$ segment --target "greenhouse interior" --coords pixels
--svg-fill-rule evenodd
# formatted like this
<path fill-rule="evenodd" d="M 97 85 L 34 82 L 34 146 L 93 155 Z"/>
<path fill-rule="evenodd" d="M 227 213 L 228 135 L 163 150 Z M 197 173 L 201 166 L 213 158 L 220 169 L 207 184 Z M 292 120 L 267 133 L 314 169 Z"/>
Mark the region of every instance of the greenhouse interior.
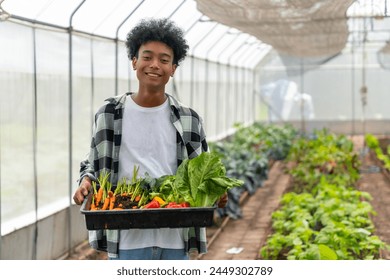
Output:
<path fill-rule="evenodd" d="M 182 29 L 189 48 L 187 55 L 165 87 L 166 92 L 197 112 L 201 118 L 210 151 L 218 154 L 228 176 L 237 178 L 243 182 L 242 186 L 229 189 L 227 206 L 212 211 L 212 224 L 207 224 L 208 253 L 191 258 L 243 259 L 389 259 L 390 227 L 388 220 L 390 213 L 390 137 L 390 116 L 388 91 L 390 84 L 390 1 L 386 0 L 160 0 L 94 0 L 0 0 L 0 77 L 1 85 L 0 122 L 0 259 L 5 260 L 68 260 L 82 247 L 92 256 L 79 256 L 80 259 L 106 258 L 106 252 L 92 250 L 88 243 L 87 217 L 73 199 L 80 177 L 80 163 L 88 156 L 96 112 L 108 98 L 139 90 L 137 77 L 129 59 L 125 44 L 127 33 L 143 19 L 169 19 Z M 251 223 L 264 225 L 265 229 L 246 229 L 254 234 L 253 242 L 234 244 L 234 239 L 216 246 L 223 238 L 221 227 L 245 221 L 247 213 L 253 213 Z M 264 198 L 284 176 L 289 176 L 268 212 L 253 212 L 245 210 L 255 196 L 266 204 L 272 200 Z M 279 179 L 271 180 L 279 167 Z M 375 178 L 382 179 L 379 188 Z"/>

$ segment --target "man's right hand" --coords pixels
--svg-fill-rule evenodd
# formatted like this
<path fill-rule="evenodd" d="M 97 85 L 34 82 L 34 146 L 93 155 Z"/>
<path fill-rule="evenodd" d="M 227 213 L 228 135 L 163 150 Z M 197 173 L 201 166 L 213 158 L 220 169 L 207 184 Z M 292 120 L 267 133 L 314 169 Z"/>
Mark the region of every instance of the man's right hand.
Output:
<path fill-rule="evenodd" d="M 84 200 L 85 196 L 87 196 L 91 187 L 91 183 L 92 183 L 91 179 L 87 176 L 84 176 L 78 188 L 74 194 L 73 198 L 74 202 L 78 205 L 81 205 Z"/>

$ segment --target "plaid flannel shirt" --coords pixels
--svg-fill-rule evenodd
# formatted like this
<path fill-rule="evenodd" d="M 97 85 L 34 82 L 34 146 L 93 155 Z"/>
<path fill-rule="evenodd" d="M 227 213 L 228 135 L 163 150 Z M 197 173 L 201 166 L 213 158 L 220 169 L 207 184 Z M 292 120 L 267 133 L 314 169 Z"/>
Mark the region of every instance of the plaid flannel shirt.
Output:
<path fill-rule="evenodd" d="M 107 103 L 100 108 L 95 116 L 94 130 L 92 139 L 90 152 L 88 158 L 80 163 L 80 181 L 85 176 L 91 174 L 98 178 L 100 173 L 104 171 L 111 173 L 110 178 L 112 186 L 116 186 L 118 181 L 119 159 L 119 152 L 121 143 L 122 131 L 122 122 L 125 100 L 131 93 L 125 94 L 107 99 Z M 208 146 L 206 140 L 201 118 L 197 113 L 190 108 L 183 105 L 170 95 L 166 94 L 168 98 L 171 111 L 171 115 L 170 119 L 176 130 L 177 154 L 177 165 L 179 166 L 184 159 L 189 158 L 193 158 L 208 150 Z M 118 254 L 119 242 L 119 230 L 95 230 L 89 232 L 89 242 L 92 248 L 103 251 L 107 251 L 109 257 L 117 258 Z M 196 250 L 200 253 L 206 253 L 206 235 L 205 228 L 186 228 L 184 236 L 186 251 Z"/>

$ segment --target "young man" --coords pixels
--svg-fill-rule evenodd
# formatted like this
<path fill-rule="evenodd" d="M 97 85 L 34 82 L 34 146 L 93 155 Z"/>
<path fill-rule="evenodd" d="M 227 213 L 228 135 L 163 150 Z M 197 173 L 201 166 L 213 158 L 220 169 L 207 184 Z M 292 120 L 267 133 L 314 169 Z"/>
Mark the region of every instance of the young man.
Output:
<path fill-rule="evenodd" d="M 138 91 L 107 99 L 107 103 L 96 112 L 94 130 L 89 158 L 81 163 L 80 174 L 80 185 L 73 197 L 75 203 L 80 205 L 91 188 L 91 175 L 98 177 L 101 172 L 106 171 L 110 172 L 110 181 L 114 187 L 122 177 L 132 178 L 133 166 L 139 166 L 139 174 L 147 173 L 153 177 L 176 173 L 177 166 L 186 158 L 193 158 L 208 150 L 206 139 L 201 119 L 195 111 L 179 102 L 165 91 L 165 86 L 173 75 L 180 62 L 185 58 L 188 48 L 183 31 L 172 22 L 166 19 L 143 20 L 128 33 L 126 41 L 128 55 L 139 82 Z M 200 253 L 206 253 L 206 243 L 205 228 L 159 228 L 157 229 L 144 229 L 89 231 L 89 240 L 92 247 L 99 250 L 107 250 L 109 259 L 188 259 L 188 252 L 195 249 Z M 223 208 L 227 201 L 227 194 L 220 199 L 218 206 Z"/>

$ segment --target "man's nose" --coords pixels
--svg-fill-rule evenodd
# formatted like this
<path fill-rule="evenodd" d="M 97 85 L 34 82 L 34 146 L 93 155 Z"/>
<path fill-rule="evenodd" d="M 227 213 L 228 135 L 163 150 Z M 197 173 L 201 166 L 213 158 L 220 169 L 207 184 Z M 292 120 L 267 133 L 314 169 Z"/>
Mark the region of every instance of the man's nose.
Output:
<path fill-rule="evenodd" d="M 156 58 L 152 59 L 151 62 L 150 67 L 155 68 L 159 68 L 159 60 Z"/>

